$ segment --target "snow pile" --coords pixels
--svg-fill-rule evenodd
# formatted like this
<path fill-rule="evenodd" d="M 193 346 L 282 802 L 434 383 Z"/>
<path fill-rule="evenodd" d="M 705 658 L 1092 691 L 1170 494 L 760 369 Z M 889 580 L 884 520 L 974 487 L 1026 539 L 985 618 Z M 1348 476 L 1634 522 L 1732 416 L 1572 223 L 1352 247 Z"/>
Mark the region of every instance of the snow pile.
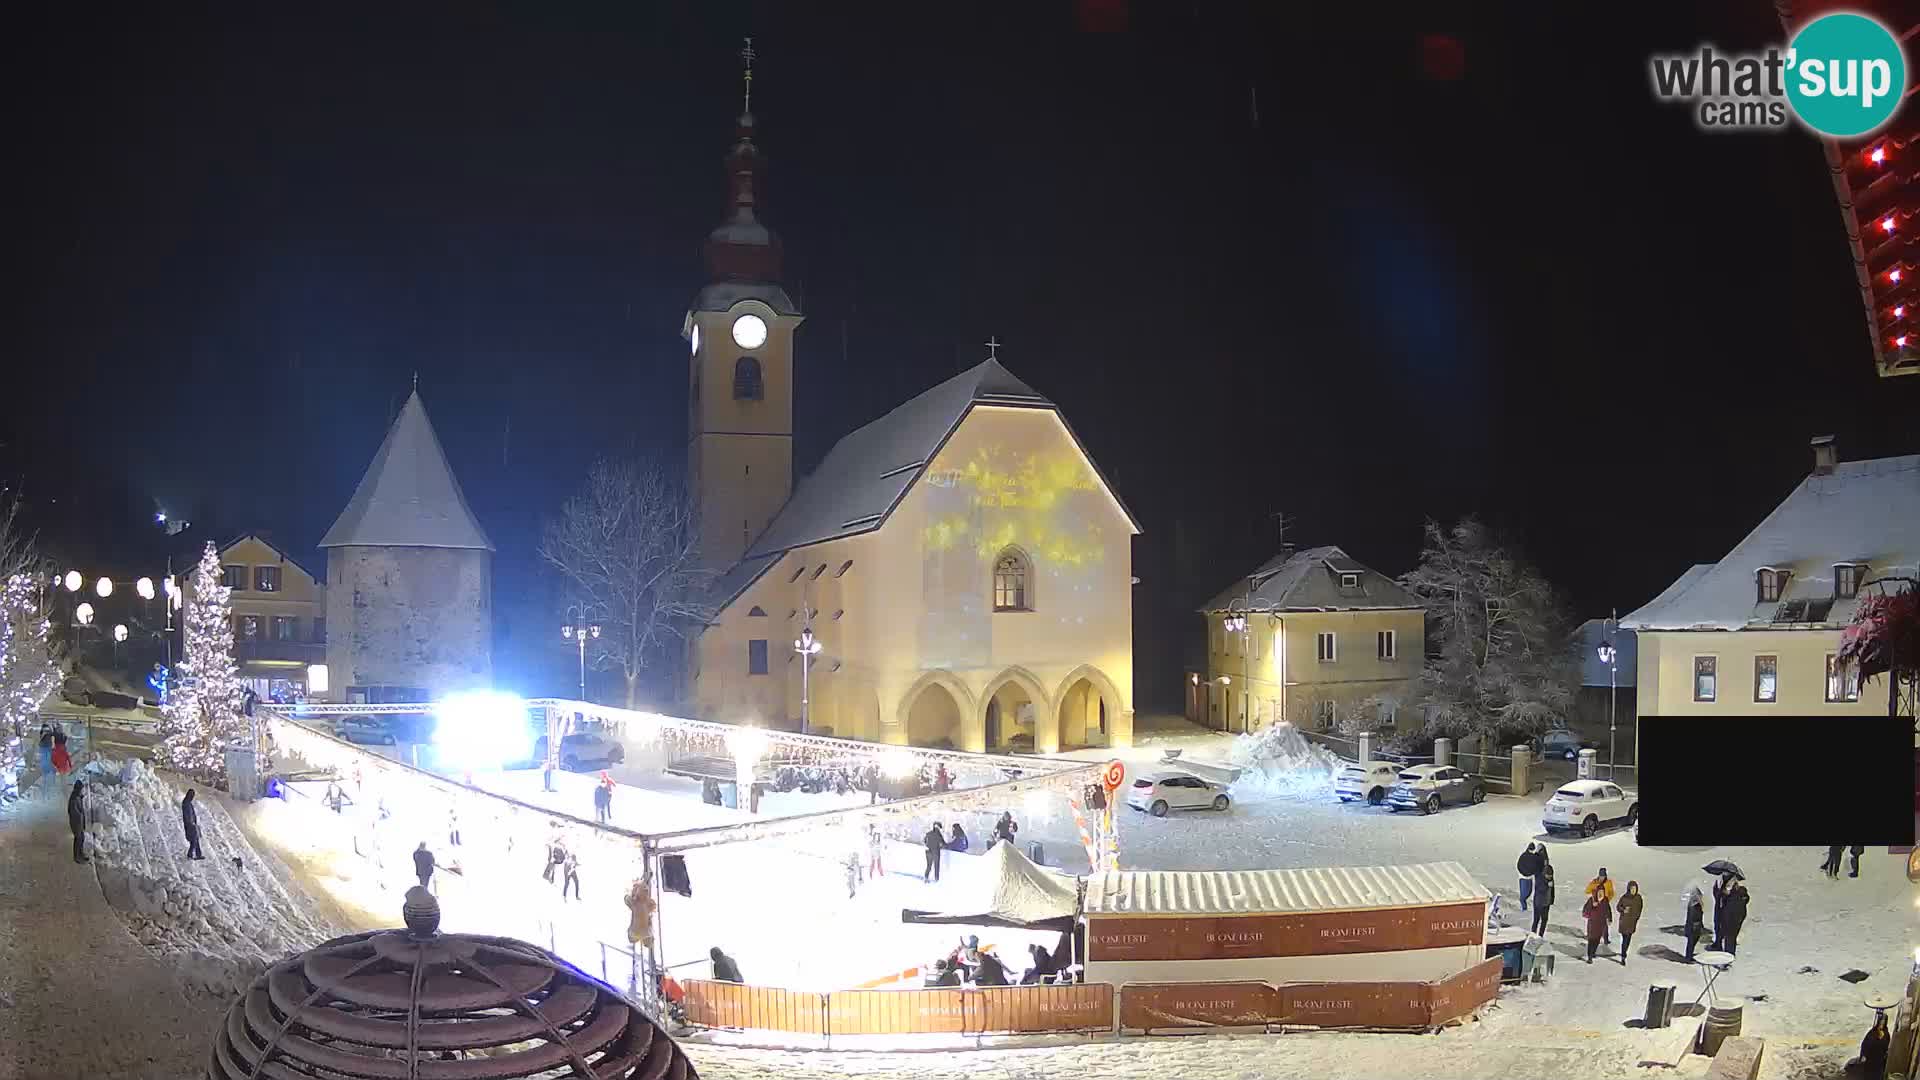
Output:
<path fill-rule="evenodd" d="M 1231 787 L 1236 798 L 1321 796 L 1329 793 L 1335 776 L 1344 763 L 1335 753 L 1306 739 L 1292 724 L 1283 722 L 1267 726 L 1254 733 L 1241 735 L 1235 738 L 1228 752 L 1230 762 L 1243 770 Z"/>
<path fill-rule="evenodd" d="M 181 790 L 138 761 L 96 762 L 87 766 L 90 847 L 104 896 L 146 948 L 172 963 L 188 987 L 221 996 L 241 993 L 270 963 L 346 932 L 314 916 L 315 901 L 295 891 L 252 848 L 219 801 L 203 791 L 197 801 L 203 860 L 188 861 L 180 810 Z"/>

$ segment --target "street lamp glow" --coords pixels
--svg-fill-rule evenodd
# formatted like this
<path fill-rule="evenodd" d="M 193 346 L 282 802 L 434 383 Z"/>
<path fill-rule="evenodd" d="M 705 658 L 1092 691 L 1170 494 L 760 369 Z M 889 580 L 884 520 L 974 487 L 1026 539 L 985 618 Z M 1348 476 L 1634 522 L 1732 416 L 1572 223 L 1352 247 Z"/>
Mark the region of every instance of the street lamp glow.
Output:
<path fill-rule="evenodd" d="M 100 577 L 96 583 L 95 588 L 97 595 L 103 599 L 110 597 L 112 594 L 114 586 L 112 581 L 106 577 Z"/>
<path fill-rule="evenodd" d="M 1597 650 L 1599 660 L 1604 664 L 1613 664 L 1616 654 L 1615 649 L 1611 641 L 1603 640 Z"/>
<path fill-rule="evenodd" d="M 77 622 L 84 626 L 91 625 L 94 618 L 94 609 L 90 602 L 82 602 L 76 608 L 74 613 Z"/>
<path fill-rule="evenodd" d="M 140 577 L 136 583 L 136 592 L 142 599 L 150 601 L 155 598 L 155 589 L 153 581 L 150 577 Z"/>
<path fill-rule="evenodd" d="M 882 773 L 890 779 L 904 779 L 918 773 L 920 764 L 919 759 L 908 751 L 894 750 L 883 755 L 879 763 Z"/>
<path fill-rule="evenodd" d="M 116 624 L 112 630 L 114 642 L 123 642 L 127 640 L 129 631 L 125 624 Z"/>
<path fill-rule="evenodd" d="M 78 592 L 83 587 L 84 581 L 80 573 L 76 570 L 70 570 L 64 577 L 64 583 L 66 588 L 71 592 Z"/>

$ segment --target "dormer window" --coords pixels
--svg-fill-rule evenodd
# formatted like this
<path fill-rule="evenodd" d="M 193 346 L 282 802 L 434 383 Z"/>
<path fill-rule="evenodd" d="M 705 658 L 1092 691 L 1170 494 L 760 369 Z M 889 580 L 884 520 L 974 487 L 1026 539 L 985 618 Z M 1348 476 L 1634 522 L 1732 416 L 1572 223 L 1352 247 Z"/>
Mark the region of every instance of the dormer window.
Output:
<path fill-rule="evenodd" d="M 1340 576 L 1340 586 L 1343 588 L 1357 588 L 1359 583 L 1357 574 L 1351 573 L 1342 573 Z"/>
<path fill-rule="evenodd" d="M 1790 576 L 1790 571 L 1770 568 L 1762 568 L 1757 573 L 1758 601 L 1764 603 L 1778 602 L 1783 594 Z"/>
<path fill-rule="evenodd" d="M 1834 596 L 1836 600 L 1856 598 L 1862 578 L 1864 567 L 1859 564 L 1845 563 L 1834 565 Z"/>

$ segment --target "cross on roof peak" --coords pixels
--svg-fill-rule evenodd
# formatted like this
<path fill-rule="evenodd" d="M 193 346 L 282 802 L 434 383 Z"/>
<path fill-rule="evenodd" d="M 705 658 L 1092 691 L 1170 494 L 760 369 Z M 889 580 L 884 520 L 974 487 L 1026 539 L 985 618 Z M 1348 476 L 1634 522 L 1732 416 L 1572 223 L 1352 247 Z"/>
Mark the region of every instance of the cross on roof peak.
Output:
<path fill-rule="evenodd" d="M 984 343 L 989 350 L 989 360 L 997 360 L 997 350 L 1001 343 L 998 342 L 997 335 L 989 337 L 989 340 Z"/>

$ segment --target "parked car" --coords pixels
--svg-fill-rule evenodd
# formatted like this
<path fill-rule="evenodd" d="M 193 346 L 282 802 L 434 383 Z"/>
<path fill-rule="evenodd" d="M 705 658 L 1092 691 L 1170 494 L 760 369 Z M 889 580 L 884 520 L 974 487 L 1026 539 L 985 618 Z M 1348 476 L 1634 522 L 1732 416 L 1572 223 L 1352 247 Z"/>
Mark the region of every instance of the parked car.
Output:
<path fill-rule="evenodd" d="M 1388 791 L 1387 804 L 1394 813 L 1404 809 L 1416 809 L 1425 814 L 1437 813 L 1444 805 L 1465 803 L 1478 804 L 1484 800 L 1485 790 L 1482 782 L 1457 767 L 1425 764 L 1401 771 L 1394 786 Z"/>
<path fill-rule="evenodd" d="M 568 771 L 576 771 L 591 766 L 604 767 L 624 763 L 625 752 L 622 744 L 598 728 L 589 728 L 564 735 L 559 747 L 559 761 L 562 768 Z M 549 738 L 543 733 L 535 740 L 533 761 L 537 766 L 546 760 Z"/>
<path fill-rule="evenodd" d="M 1202 809 L 1227 810 L 1231 801 L 1225 785 L 1211 782 L 1187 772 L 1162 769 L 1138 778 L 1128 790 L 1127 803 L 1135 809 L 1145 811 L 1156 817 L 1164 817 L 1170 809 Z"/>
<path fill-rule="evenodd" d="M 1396 782 L 1400 766 L 1392 762 L 1375 760 L 1363 763 L 1350 764 L 1341 769 L 1335 778 L 1334 791 L 1341 802 L 1363 800 L 1370 805 L 1380 805 Z"/>
<path fill-rule="evenodd" d="M 1619 824 L 1629 826 L 1637 825 L 1639 809 L 1636 793 L 1625 790 L 1610 782 L 1590 779 L 1574 781 L 1560 788 L 1547 803 L 1543 815 L 1543 825 L 1547 832 L 1577 832 L 1583 836 L 1592 836 L 1603 826 Z"/>
<path fill-rule="evenodd" d="M 1590 740 L 1583 739 L 1569 730 L 1559 729 L 1544 733 L 1537 742 L 1538 753 L 1541 759 L 1554 759 L 1577 760 L 1580 749 L 1594 748 L 1595 744 Z"/>
<path fill-rule="evenodd" d="M 398 740 L 386 717 L 375 715 L 350 715 L 341 717 L 334 722 L 334 732 L 340 739 L 356 744 L 396 746 Z"/>

